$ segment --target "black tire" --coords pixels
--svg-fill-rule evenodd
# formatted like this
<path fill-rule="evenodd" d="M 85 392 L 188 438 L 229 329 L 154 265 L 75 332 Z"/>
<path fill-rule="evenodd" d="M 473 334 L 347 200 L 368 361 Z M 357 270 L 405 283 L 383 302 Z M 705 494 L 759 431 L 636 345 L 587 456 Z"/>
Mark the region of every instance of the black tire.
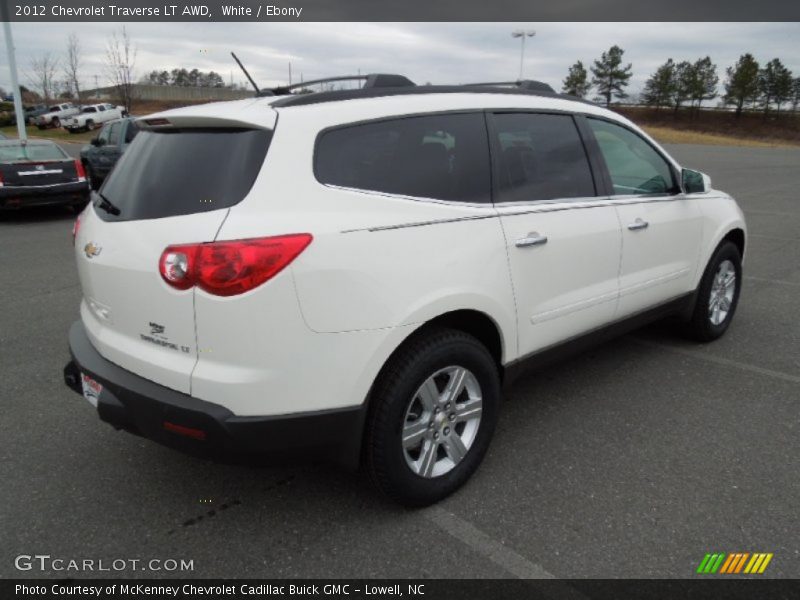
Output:
<path fill-rule="evenodd" d="M 86 123 L 86 130 L 89 131 L 93 131 L 95 128 L 95 123 L 92 119 L 88 119 Z"/>
<path fill-rule="evenodd" d="M 377 488 L 396 502 L 413 507 L 425 506 L 441 500 L 455 491 L 467 481 L 482 461 L 491 440 L 498 417 L 501 399 L 500 380 L 497 365 L 485 346 L 472 336 L 460 331 L 447 329 L 432 329 L 411 339 L 394 354 L 382 371 L 371 393 L 369 414 L 367 419 L 364 449 L 364 463 L 373 482 Z M 436 477 L 424 477 L 414 472 L 407 463 L 402 443 L 402 431 L 408 408 L 423 383 L 440 370 L 454 366 L 463 367 L 473 375 L 479 386 L 482 399 L 481 417 L 472 442 L 462 459 L 450 471 Z"/>
<path fill-rule="evenodd" d="M 60 120 L 58 117 L 54 117 L 51 122 L 53 128 L 59 128 L 61 125 Z"/>
<path fill-rule="evenodd" d="M 728 328 L 734 316 L 738 302 L 741 288 L 742 274 L 741 255 L 736 245 L 729 241 L 724 241 L 718 246 L 707 265 L 699 285 L 694 309 L 690 318 L 685 327 L 685 333 L 689 338 L 702 342 L 712 341 L 722 336 Z M 726 261 L 730 261 L 734 267 L 735 277 L 735 282 L 732 301 L 724 319 L 718 324 L 713 323 L 709 315 L 712 296 L 718 269 Z"/>

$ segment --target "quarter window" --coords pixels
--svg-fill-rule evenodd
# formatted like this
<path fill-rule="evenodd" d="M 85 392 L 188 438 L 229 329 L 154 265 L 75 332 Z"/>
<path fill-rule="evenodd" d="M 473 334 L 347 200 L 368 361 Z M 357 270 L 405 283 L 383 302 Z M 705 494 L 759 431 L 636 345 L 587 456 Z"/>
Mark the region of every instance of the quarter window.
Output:
<path fill-rule="evenodd" d="M 119 142 L 119 135 L 120 123 L 115 123 L 110 126 L 108 144 L 111 145 L 117 145 Z"/>
<path fill-rule="evenodd" d="M 417 197 L 466 202 L 490 202 L 490 168 L 485 124 L 483 114 L 471 114 L 445 114 L 403 118 L 338 128 L 323 133 L 318 140 L 315 156 L 315 175 L 320 182 L 344 187 Z"/>
<path fill-rule="evenodd" d="M 588 121 L 593 131 L 608 169 L 612 182 L 615 195 L 648 194 L 658 194 L 677 193 L 679 189 L 676 184 L 672 170 L 668 162 L 644 139 L 627 128 L 601 120 L 589 118 Z"/>
<path fill-rule="evenodd" d="M 531 201 L 595 196 L 594 182 L 586 153 L 573 118 L 568 115 L 522 113 L 502 113 L 494 115 L 496 137 L 494 145 L 498 168 L 496 189 L 498 202 Z"/>

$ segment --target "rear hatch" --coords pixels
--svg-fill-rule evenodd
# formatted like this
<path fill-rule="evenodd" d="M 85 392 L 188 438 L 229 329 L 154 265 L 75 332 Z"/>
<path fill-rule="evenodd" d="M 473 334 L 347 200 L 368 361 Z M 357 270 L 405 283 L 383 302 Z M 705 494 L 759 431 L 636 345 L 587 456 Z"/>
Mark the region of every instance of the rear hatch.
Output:
<path fill-rule="evenodd" d="M 162 253 L 169 245 L 213 242 L 230 208 L 246 196 L 259 173 L 271 140 L 271 129 L 195 116 L 182 122 L 180 118 L 146 120 L 141 130 L 81 217 L 76 236 L 75 251 L 84 298 L 80 313 L 88 333 L 97 350 L 110 361 L 147 379 L 185 393 L 191 393 L 190 379 L 198 354 L 195 330 L 194 289 L 178 290 L 164 283 L 158 268 Z"/>

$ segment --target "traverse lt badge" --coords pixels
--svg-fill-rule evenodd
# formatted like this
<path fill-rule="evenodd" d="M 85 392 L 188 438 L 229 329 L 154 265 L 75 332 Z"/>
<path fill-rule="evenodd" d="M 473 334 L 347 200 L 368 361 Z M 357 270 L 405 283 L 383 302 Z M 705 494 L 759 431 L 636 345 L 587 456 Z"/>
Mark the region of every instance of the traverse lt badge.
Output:
<path fill-rule="evenodd" d="M 84 250 L 86 257 L 90 259 L 100 254 L 102 250 L 102 247 L 96 245 L 92 242 L 90 242 L 85 245 Z"/>

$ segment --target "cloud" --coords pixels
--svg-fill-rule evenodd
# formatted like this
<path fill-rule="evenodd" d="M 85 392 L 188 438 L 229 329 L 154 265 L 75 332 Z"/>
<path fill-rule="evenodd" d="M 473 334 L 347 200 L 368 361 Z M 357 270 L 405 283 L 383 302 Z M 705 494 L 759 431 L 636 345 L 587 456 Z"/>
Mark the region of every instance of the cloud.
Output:
<path fill-rule="evenodd" d="M 778 56 L 796 75 L 800 75 L 800 23 L 315 23 L 130 23 L 126 26 L 138 48 L 136 71 L 137 77 L 154 69 L 193 68 L 218 71 L 227 80 L 242 82 L 244 78 L 229 56 L 233 49 L 262 86 L 286 83 L 291 61 L 294 80 L 345 74 L 379 72 L 402 73 L 419 83 L 453 83 L 516 79 L 519 70 L 520 42 L 509 35 L 514 29 L 536 29 L 536 36 L 526 40 L 525 77 L 545 81 L 559 89 L 568 67 L 578 59 L 587 66 L 614 43 L 625 49 L 625 60 L 633 64 L 633 76 L 629 90 L 636 93 L 656 67 L 667 59 L 690 60 L 709 55 L 716 64 L 722 81 L 725 67 L 732 65 L 743 52 L 752 52 L 762 63 Z M 13 23 L 13 32 L 22 84 L 26 84 L 31 58 L 47 51 L 63 55 L 69 33 L 78 33 L 84 50 L 83 88 L 94 87 L 95 77 L 100 85 L 107 85 L 104 64 L 106 38 L 122 25 L 117 23 Z M 10 77 L 4 44 L 0 50 L 0 85 L 8 87 Z"/>

